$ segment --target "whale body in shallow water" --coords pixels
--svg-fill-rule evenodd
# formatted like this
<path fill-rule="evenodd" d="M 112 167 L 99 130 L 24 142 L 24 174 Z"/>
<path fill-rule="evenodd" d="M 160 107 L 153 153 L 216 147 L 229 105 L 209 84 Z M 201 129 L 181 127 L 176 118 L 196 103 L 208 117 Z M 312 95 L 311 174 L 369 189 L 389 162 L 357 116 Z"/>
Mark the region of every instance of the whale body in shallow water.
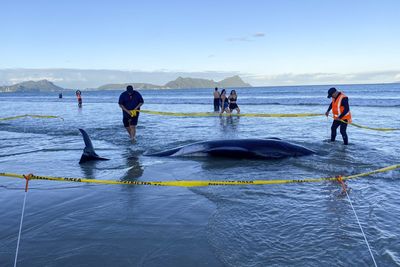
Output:
<path fill-rule="evenodd" d="M 277 159 L 289 157 L 294 157 L 314 154 L 315 152 L 302 146 L 294 144 L 275 138 L 270 138 L 268 139 L 244 139 L 222 140 L 207 141 L 194 143 L 159 152 L 148 154 L 145 156 L 157 156 L 161 157 L 170 156 L 207 156 L 233 158 L 249 158 L 272 159 Z"/>
<path fill-rule="evenodd" d="M 174 157 L 185 156 L 198 157 L 202 156 L 213 157 L 238 158 L 245 159 L 279 159 L 289 157 L 296 157 L 314 154 L 314 151 L 299 145 L 293 144 L 276 138 L 260 139 L 244 139 L 218 140 L 198 142 L 174 148 L 160 152 L 145 154 L 145 156 L 164 157 Z M 83 129 L 79 129 L 82 134 L 85 143 L 85 147 L 81 159 L 79 163 L 95 160 L 108 160 L 101 157 L 96 154 L 89 136 Z"/>

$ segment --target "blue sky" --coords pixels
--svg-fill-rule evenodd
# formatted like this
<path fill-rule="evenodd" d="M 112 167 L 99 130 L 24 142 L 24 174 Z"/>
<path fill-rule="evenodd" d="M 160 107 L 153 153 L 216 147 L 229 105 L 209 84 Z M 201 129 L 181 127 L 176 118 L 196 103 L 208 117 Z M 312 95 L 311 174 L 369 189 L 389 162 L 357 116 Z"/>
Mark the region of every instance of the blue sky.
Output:
<path fill-rule="evenodd" d="M 0 69 L 19 68 L 37 68 L 102 69 L 150 72 L 196 72 L 237 73 L 256 84 L 280 83 L 285 84 L 315 83 L 322 76 L 351 82 L 351 77 L 357 77 L 357 82 L 362 82 L 363 76 L 373 75 L 380 82 L 400 81 L 400 0 L 371 0 L 323 0 L 205 1 L 126 1 L 119 0 L 107 1 L 51 1 L 43 0 L 27 1 L 7 1 L 1 3 L 2 21 L 0 25 Z M 391 73 L 383 77 L 383 72 Z"/>

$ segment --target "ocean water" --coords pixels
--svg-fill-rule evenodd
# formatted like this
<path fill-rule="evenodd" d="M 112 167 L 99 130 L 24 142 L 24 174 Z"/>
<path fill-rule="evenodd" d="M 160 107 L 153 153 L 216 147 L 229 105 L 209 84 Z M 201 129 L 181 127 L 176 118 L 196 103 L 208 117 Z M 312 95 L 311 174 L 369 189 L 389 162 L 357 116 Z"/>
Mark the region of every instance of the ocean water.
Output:
<path fill-rule="evenodd" d="M 100 185 L 32 180 L 28 193 L 17 266 L 373 266 L 372 260 L 348 200 L 340 194 L 341 188 L 336 182 L 251 186 L 229 186 L 185 188 L 123 185 Z M 348 127 L 350 146 L 343 146 L 339 131 L 336 143 L 327 142 L 331 121 L 323 116 L 306 118 L 171 117 L 140 114 L 136 143 L 132 144 L 122 124 L 122 115 L 117 103 L 120 92 L 83 92 L 83 108 L 79 110 L 73 93 L 65 93 L 63 99 L 58 99 L 58 94 L 0 94 L 0 118 L 24 114 L 60 115 L 64 120 L 27 118 L 10 121 L 0 121 L 0 172 L 54 176 L 136 181 L 294 179 L 328 177 L 361 173 L 399 163 L 399 132 L 381 132 Z M 379 266 L 400 266 L 400 172 L 396 170 L 349 181 L 350 197 Z M 278 160 L 243 160 L 189 157 L 179 158 L 157 158 L 144 156 L 144 152 L 154 152 L 198 141 L 255 137 L 276 137 L 302 145 L 317 151 L 316 155 Z M 239 105 L 243 113 L 324 113 L 330 101 L 326 98 L 327 86 L 303 86 L 299 87 L 274 87 L 237 89 Z M 399 128 L 400 84 L 378 84 L 374 85 L 344 85 L 338 87 L 348 95 L 354 122 L 367 126 Z M 0 176 L 0 266 L 13 266 L 24 193 L 24 180 Z M 188 89 L 187 90 L 141 91 L 145 101 L 144 109 L 165 111 L 204 112 L 212 111 L 212 90 Z M 78 163 L 84 144 L 77 128 L 84 128 L 91 137 L 98 154 L 112 160 L 95 162 L 82 165 Z"/>

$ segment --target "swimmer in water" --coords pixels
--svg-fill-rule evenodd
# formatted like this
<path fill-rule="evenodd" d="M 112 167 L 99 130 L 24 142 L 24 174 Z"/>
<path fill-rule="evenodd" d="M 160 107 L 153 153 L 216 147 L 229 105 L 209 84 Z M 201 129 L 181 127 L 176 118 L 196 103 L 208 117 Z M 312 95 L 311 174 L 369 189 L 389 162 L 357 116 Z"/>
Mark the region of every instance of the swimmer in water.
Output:
<path fill-rule="evenodd" d="M 81 91 L 79 90 L 76 91 L 76 95 L 78 102 L 78 107 L 81 108 L 82 106 L 82 102 Z"/>

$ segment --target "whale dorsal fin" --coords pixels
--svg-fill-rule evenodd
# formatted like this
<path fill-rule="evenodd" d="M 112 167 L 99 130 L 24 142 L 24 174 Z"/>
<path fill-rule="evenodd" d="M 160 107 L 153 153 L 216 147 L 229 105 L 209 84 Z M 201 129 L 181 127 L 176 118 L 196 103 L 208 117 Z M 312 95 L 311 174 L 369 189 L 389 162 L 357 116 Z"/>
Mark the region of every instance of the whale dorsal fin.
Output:
<path fill-rule="evenodd" d="M 88 161 L 97 160 L 108 160 L 108 159 L 98 156 L 95 151 L 93 145 L 89 136 L 84 129 L 79 129 L 83 137 L 84 143 L 85 143 L 85 147 L 82 154 L 81 158 L 79 162 L 80 164 Z"/>

